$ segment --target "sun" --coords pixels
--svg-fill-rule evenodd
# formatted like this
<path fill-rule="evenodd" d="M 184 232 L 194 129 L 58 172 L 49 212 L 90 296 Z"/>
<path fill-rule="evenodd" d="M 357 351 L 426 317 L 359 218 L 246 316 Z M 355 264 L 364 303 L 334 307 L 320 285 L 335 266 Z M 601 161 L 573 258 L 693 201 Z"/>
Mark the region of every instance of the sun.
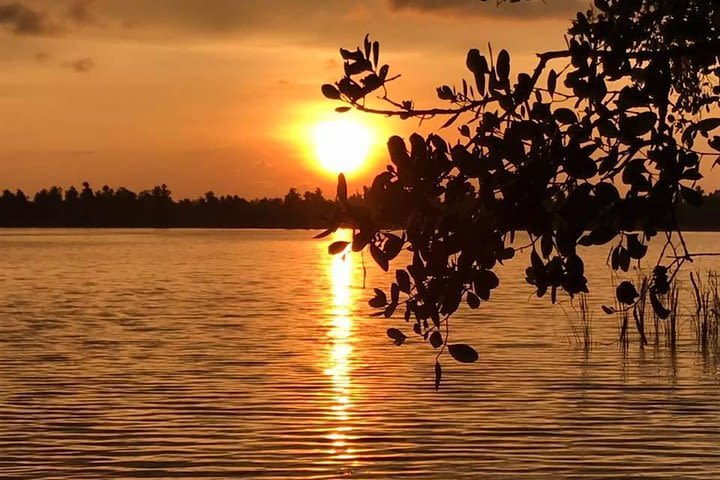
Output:
<path fill-rule="evenodd" d="M 373 140 L 372 132 L 366 125 L 350 118 L 340 118 L 320 122 L 314 125 L 312 132 L 312 140 L 316 157 L 323 169 L 333 174 L 342 173 L 352 173 L 362 167 L 368 157 Z"/>

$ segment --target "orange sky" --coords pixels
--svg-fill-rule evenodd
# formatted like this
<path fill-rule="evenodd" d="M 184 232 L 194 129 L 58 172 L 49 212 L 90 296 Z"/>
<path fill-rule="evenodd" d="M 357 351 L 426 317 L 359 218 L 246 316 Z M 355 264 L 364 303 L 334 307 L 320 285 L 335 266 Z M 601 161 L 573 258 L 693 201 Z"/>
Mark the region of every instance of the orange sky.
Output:
<path fill-rule="evenodd" d="M 333 189 L 334 181 L 316 168 L 298 131 L 332 114 L 335 104 L 322 98 L 319 87 L 340 77 L 338 46 L 355 47 L 368 32 L 382 43 L 382 60 L 403 76 L 393 88 L 400 98 L 414 98 L 420 105 L 434 102 L 434 86 L 458 82 L 465 73 L 464 62 L 468 47 L 506 49 L 512 53 L 514 70 L 529 66 L 535 52 L 563 46 L 567 19 L 589 2 L 564 0 L 496 6 L 494 1 L 464 0 L 378 0 L 358 1 L 278 0 L 251 1 L 239 0 L 0 0 L 0 60 L 3 66 L 0 81 L 0 188 L 21 188 L 32 192 L 45 186 L 78 184 L 87 179 L 96 187 L 107 184 L 138 189 L 166 182 L 177 195 L 194 196 L 209 190 L 246 196 L 281 195 L 290 187 Z M 384 134 L 432 131 L 439 124 L 366 119 Z M 386 161 L 377 154 L 364 174 L 350 179 L 353 191 Z M 386 139 L 378 137 L 376 151 L 380 152 Z"/>

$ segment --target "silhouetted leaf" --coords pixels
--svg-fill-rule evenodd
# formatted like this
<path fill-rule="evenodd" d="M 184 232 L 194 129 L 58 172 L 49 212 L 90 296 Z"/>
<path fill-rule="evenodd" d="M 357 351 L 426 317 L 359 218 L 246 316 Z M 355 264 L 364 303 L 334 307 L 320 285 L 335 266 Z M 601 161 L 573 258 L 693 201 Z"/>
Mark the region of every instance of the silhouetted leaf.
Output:
<path fill-rule="evenodd" d="M 441 127 L 442 128 L 446 128 L 452 125 L 457 119 L 460 115 L 460 111 L 449 118 Z"/>
<path fill-rule="evenodd" d="M 346 241 L 336 241 L 329 245 L 328 250 L 329 254 L 334 255 L 336 255 L 344 252 L 350 244 L 350 242 Z"/>
<path fill-rule="evenodd" d="M 339 100 L 340 98 L 340 93 L 337 88 L 333 85 L 329 84 L 324 84 L 321 89 L 324 96 L 329 99 L 335 100 Z"/>
<path fill-rule="evenodd" d="M 461 363 L 472 363 L 478 360 L 478 354 L 473 348 L 468 345 L 464 344 L 452 344 L 448 346 L 448 350 L 451 356 L 457 361 Z"/>
<path fill-rule="evenodd" d="M 624 304 L 629 305 L 633 304 L 639 295 L 635 287 L 630 281 L 624 281 L 618 285 L 616 289 L 616 297 L 618 301 Z"/>
<path fill-rule="evenodd" d="M 547 88 L 551 96 L 554 96 L 555 90 L 556 92 L 557 80 L 557 74 L 554 69 L 549 71 L 547 83 Z"/>
<path fill-rule="evenodd" d="M 433 348 L 439 348 L 443 343 L 442 335 L 437 331 L 433 331 L 429 338 L 429 342 Z"/>
<path fill-rule="evenodd" d="M 341 106 L 343 107 L 339 107 L 335 108 L 335 111 L 339 113 L 345 113 L 351 110 L 351 107 L 345 106 Z"/>
<path fill-rule="evenodd" d="M 631 258 L 638 259 L 642 259 L 645 255 L 647 251 L 647 246 L 643 244 L 639 241 L 639 234 L 630 234 L 626 236 L 626 240 L 628 253 Z"/>
<path fill-rule="evenodd" d="M 578 120 L 576 114 L 571 109 L 567 108 L 558 108 L 553 112 L 553 116 L 559 123 L 564 124 L 572 124 L 577 123 Z"/>
<path fill-rule="evenodd" d="M 336 228 L 330 228 L 314 236 L 315 239 L 321 239 L 326 237 L 330 235 L 336 231 L 338 229 Z"/>
<path fill-rule="evenodd" d="M 396 280 L 399 287 L 400 291 L 407 293 L 410 293 L 411 286 L 410 277 L 406 270 L 396 270 Z"/>
<path fill-rule="evenodd" d="M 657 296 L 655 291 L 651 290 L 649 295 L 650 297 L 651 305 L 654 311 L 658 318 L 665 320 L 671 315 L 671 311 L 664 307 Z"/>
<path fill-rule="evenodd" d="M 614 308 L 603 305 L 601 307 L 604 313 L 610 315 L 616 313 L 616 311 Z"/>
<path fill-rule="evenodd" d="M 695 129 L 700 132 L 707 138 L 708 133 L 716 128 L 720 127 L 720 118 L 710 118 L 701 120 L 695 124 Z"/>
<path fill-rule="evenodd" d="M 497 59 L 496 65 L 496 69 L 498 76 L 501 80 L 508 80 L 510 72 L 510 56 L 508 52 L 504 49 L 499 52 Z"/>
<path fill-rule="evenodd" d="M 657 115 L 653 112 L 644 112 L 633 116 L 626 116 L 621 118 L 620 123 L 620 129 L 621 135 L 626 138 L 640 137 L 648 133 L 654 126 L 657 120 Z"/>
<path fill-rule="evenodd" d="M 407 337 L 401 331 L 396 328 L 389 328 L 386 332 L 388 337 L 392 339 L 397 346 L 401 346 L 405 341 Z"/>
<path fill-rule="evenodd" d="M 381 269 L 387 272 L 389 268 L 389 264 L 388 260 L 385 256 L 384 252 L 378 247 L 374 244 L 371 244 L 370 248 L 370 252 L 372 257 Z"/>
<path fill-rule="evenodd" d="M 466 301 L 468 305 L 471 309 L 475 309 L 479 308 L 481 302 L 479 297 L 475 294 L 472 292 L 467 292 L 466 297 Z"/>
<path fill-rule="evenodd" d="M 396 235 L 390 233 L 386 234 L 386 239 L 384 247 L 384 257 L 388 260 L 393 260 L 401 251 L 404 243 L 402 239 Z"/>
<path fill-rule="evenodd" d="M 435 389 L 438 390 L 441 382 L 442 376 L 442 369 L 440 364 L 436 359 L 435 366 Z"/>

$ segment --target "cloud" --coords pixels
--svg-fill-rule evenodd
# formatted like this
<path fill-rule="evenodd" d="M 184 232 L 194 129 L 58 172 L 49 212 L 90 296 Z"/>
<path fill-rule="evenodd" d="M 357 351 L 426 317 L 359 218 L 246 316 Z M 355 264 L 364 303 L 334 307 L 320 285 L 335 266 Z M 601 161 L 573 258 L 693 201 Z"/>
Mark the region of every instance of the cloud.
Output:
<path fill-rule="evenodd" d="M 21 35 L 52 35 L 61 31 L 61 28 L 50 19 L 45 11 L 31 8 L 20 2 L 12 2 L 10 3 L 0 3 L 0 24 L 9 28 L 14 34 Z"/>
<path fill-rule="evenodd" d="M 576 12 L 587 10 L 590 6 L 589 0 L 552 0 L 545 2 L 537 0 L 531 0 L 527 2 L 504 2 L 499 4 L 494 0 L 489 1 L 485 0 L 388 0 L 392 10 L 411 10 L 421 12 L 457 15 L 496 16 L 520 19 L 524 18 L 529 20 L 539 18 L 573 16 Z"/>
<path fill-rule="evenodd" d="M 66 16 L 76 24 L 85 25 L 91 25 L 96 23 L 97 21 L 95 14 L 91 11 L 90 7 L 94 2 L 94 0 L 75 0 L 69 7 L 66 12 Z"/>
<path fill-rule="evenodd" d="M 96 68 L 95 61 L 91 58 L 83 58 L 68 62 L 63 64 L 64 67 L 71 69 L 78 73 L 86 73 Z"/>

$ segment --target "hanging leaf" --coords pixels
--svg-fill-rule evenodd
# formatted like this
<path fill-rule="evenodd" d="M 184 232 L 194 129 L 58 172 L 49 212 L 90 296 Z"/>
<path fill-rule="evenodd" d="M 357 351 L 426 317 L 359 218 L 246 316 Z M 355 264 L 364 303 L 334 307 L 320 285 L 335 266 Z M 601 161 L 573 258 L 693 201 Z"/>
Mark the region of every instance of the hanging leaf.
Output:
<path fill-rule="evenodd" d="M 446 128 L 452 125 L 457 119 L 460 116 L 461 112 L 458 112 L 449 118 L 441 127 L 442 128 Z"/>
<path fill-rule="evenodd" d="M 346 106 L 343 106 L 335 108 L 335 111 L 338 113 L 345 113 L 351 110 L 351 107 Z"/>
<path fill-rule="evenodd" d="M 321 88 L 322 94 L 327 98 L 333 100 L 338 100 L 341 98 L 340 93 L 337 88 L 333 85 L 329 84 L 324 84 Z"/>
<path fill-rule="evenodd" d="M 665 320 L 671 315 L 671 311 L 664 307 L 657 296 L 657 293 L 651 289 L 650 295 L 649 293 L 652 308 L 658 318 Z"/>
<path fill-rule="evenodd" d="M 471 309 L 475 309 L 479 308 L 481 302 L 479 297 L 474 293 L 472 292 L 468 292 L 466 297 L 466 301 L 468 305 Z"/>
<path fill-rule="evenodd" d="M 388 337 L 392 339 L 396 346 L 400 346 L 404 343 L 407 338 L 401 331 L 396 328 L 389 328 L 386 332 Z"/>
<path fill-rule="evenodd" d="M 384 308 L 387 304 L 387 298 L 385 294 L 382 290 L 375 288 L 374 290 L 375 296 L 368 301 L 369 306 L 373 308 Z"/>
<path fill-rule="evenodd" d="M 616 298 L 622 303 L 628 305 L 632 305 L 635 301 L 635 300 L 639 295 L 635 287 L 630 281 L 624 281 L 620 283 L 616 289 Z"/>
<path fill-rule="evenodd" d="M 441 345 L 442 347 L 443 341 L 442 336 L 438 331 L 434 331 L 430 336 L 429 338 L 429 342 L 433 348 L 438 349 Z"/>
<path fill-rule="evenodd" d="M 410 277 L 406 270 L 396 270 L 396 280 L 399 288 L 402 292 L 406 293 L 410 293 L 411 285 Z"/>
<path fill-rule="evenodd" d="M 374 244 L 371 244 L 370 248 L 370 252 L 372 257 L 381 269 L 387 272 L 389 268 L 389 262 L 384 253 L 381 249 Z"/>
<path fill-rule="evenodd" d="M 329 254 L 334 255 L 336 255 L 344 252 L 350 244 L 350 242 L 346 241 L 336 241 L 329 245 L 328 250 Z"/>
<path fill-rule="evenodd" d="M 709 132 L 719 127 L 720 127 L 720 118 L 710 118 L 701 120 L 695 124 L 695 129 L 700 132 L 703 136 L 707 138 Z"/>
<path fill-rule="evenodd" d="M 435 387 L 436 391 L 438 390 L 441 382 L 442 376 L 442 369 L 440 364 L 436 359 L 435 366 Z"/>
<path fill-rule="evenodd" d="M 330 228 L 314 236 L 315 239 L 321 239 L 326 237 L 330 235 L 336 231 L 338 229 L 336 228 Z"/>
<path fill-rule="evenodd" d="M 461 363 L 472 363 L 478 360 L 479 357 L 477 353 L 473 348 L 468 345 L 464 344 L 453 344 L 448 346 L 449 353 L 455 360 Z"/>
<path fill-rule="evenodd" d="M 553 112 L 553 116 L 557 122 L 567 125 L 571 124 L 575 124 L 579 121 L 574 111 L 568 108 L 558 108 Z"/>

